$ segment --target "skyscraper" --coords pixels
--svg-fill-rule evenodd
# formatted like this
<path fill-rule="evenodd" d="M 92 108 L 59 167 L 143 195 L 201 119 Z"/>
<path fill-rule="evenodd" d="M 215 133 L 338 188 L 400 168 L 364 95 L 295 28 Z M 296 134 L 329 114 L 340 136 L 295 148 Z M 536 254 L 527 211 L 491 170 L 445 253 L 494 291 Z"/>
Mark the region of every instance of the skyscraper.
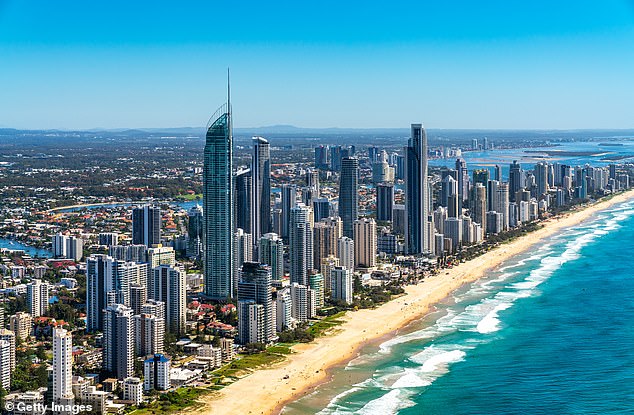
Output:
<path fill-rule="evenodd" d="M 49 285 L 38 279 L 35 279 L 27 285 L 27 301 L 32 317 L 38 317 L 46 313 L 49 303 Z"/>
<path fill-rule="evenodd" d="M 201 256 L 202 252 L 203 230 L 203 211 L 200 205 L 197 204 L 188 211 L 188 233 L 187 256 L 191 258 L 197 258 Z"/>
<path fill-rule="evenodd" d="M 10 390 L 12 369 L 11 366 L 11 347 L 10 343 L 6 340 L 0 339 L 0 386 L 6 391 Z"/>
<path fill-rule="evenodd" d="M 186 316 L 186 280 L 185 273 L 179 268 L 166 265 L 162 265 L 153 269 L 153 274 L 151 292 L 149 296 L 152 299 L 163 302 L 166 306 L 166 327 L 168 331 L 177 334 L 182 334 L 185 332 Z"/>
<path fill-rule="evenodd" d="M 162 353 L 164 348 L 165 324 L 165 320 L 162 318 L 152 314 L 141 313 L 133 316 L 134 324 L 134 330 L 136 354 L 140 356 L 145 356 L 152 355 L 156 353 Z"/>
<path fill-rule="evenodd" d="M 132 212 L 132 244 L 142 244 L 150 247 L 153 245 L 161 243 L 161 212 L 159 207 L 146 206 L 134 208 Z"/>
<path fill-rule="evenodd" d="M 310 209 L 302 204 L 299 204 L 291 209 L 291 215 L 289 228 L 289 245 L 291 269 L 291 283 L 295 282 L 302 285 L 308 285 L 308 270 L 313 268 L 313 241 L 312 228 L 309 219 Z"/>
<path fill-rule="evenodd" d="M 233 263 L 234 218 L 233 211 L 233 176 L 232 172 L 233 162 L 231 104 L 228 96 L 228 102 L 217 110 L 208 123 L 204 153 L 203 187 L 204 259 L 204 274 L 205 294 L 213 299 L 224 300 L 231 296 L 233 290 L 232 283 Z"/>
<path fill-rule="evenodd" d="M 261 237 L 259 247 L 259 259 L 260 263 L 268 265 L 271 267 L 271 276 L 273 280 L 280 280 L 284 274 L 284 247 L 283 242 L 277 234 L 273 233 L 267 233 Z"/>
<path fill-rule="evenodd" d="M 336 300 L 342 300 L 349 304 L 353 302 L 353 282 L 352 271 L 345 267 L 337 266 L 331 270 L 332 288 L 332 298 Z"/>
<path fill-rule="evenodd" d="M 376 215 L 377 221 L 387 221 L 391 222 L 393 217 L 394 195 L 394 184 L 383 183 L 376 186 L 377 197 L 376 200 Z"/>
<path fill-rule="evenodd" d="M 340 265 L 351 271 L 354 271 L 354 254 L 355 250 L 354 247 L 355 243 L 352 239 L 344 236 L 338 239 L 337 245 L 337 254 L 339 259 Z"/>
<path fill-rule="evenodd" d="M 313 239 L 314 269 L 320 270 L 323 259 L 329 256 L 335 256 L 337 253 L 337 241 L 342 235 L 342 220 L 338 217 L 330 217 L 321 220 L 320 222 L 315 223 L 313 230 Z"/>
<path fill-rule="evenodd" d="M 234 174 L 234 201 L 235 227 L 242 229 L 247 233 L 251 233 L 253 214 L 252 216 L 253 179 L 251 169 L 241 168 Z"/>
<path fill-rule="evenodd" d="M 170 373 L 171 361 L 162 354 L 156 354 L 144 361 L 144 390 L 148 391 L 153 389 L 160 390 L 168 390 L 171 385 Z"/>
<path fill-rule="evenodd" d="M 133 310 L 121 304 L 116 304 L 107 307 L 103 312 L 104 328 L 103 351 L 103 368 L 114 376 L 121 380 L 126 378 L 132 375 L 134 371 L 134 337 Z"/>
<path fill-rule="evenodd" d="M 66 405 L 72 405 L 74 396 L 72 390 L 72 365 L 73 361 L 72 348 L 72 334 L 66 330 L 56 328 L 53 332 L 53 402 L 57 404 Z"/>
<path fill-rule="evenodd" d="M 257 319 L 252 321 L 239 319 L 238 324 L 238 328 L 240 343 L 245 344 L 251 342 L 260 342 L 267 343 L 273 340 L 275 336 L 275 331 L 273 315 L 272 295 L 271 286 L 271 269 L 268 265 L 260 264 L 256 262 L 245 262 L 242 267 L 238 284 L 238 303 L 248 308 L 247 302 L 251 302 L 262 307 L 262 313 L 261 320 Z"/>
<path fill-rule="evenodd" d="M 257 246 L 261 236 L 267 233 L 271 232 L 271 195 L 270 172 L 270 146 L 268 141 L 261 137 L 253 137 L 253 154 L 251 170 L 252 172 L 253 187 L 252 206 L 251 210 L 252 220 L 252 226 L 251 233 L 253 236 L 253 243 Z"/>
<path fill-rule="evenodd" d="M 549 164 L 545 162 L 540 162 L 535 165 L 534 173 L 537 186 L 537 196 L 538 198 L 547 193 L 549 189 L 548 179 L 549 173 Z"/>
<path fill-rule="evenodd" d="M 448 215 L 451 217 L 458 217 L 460 212 L 459 208 L 460 204 L 458 190 L 458 183 L 451 175 L 447 175 L 441 182 L 440 201 L 440 205 L 448 208 Z"/>
<path fill-rule="evenodd" d="M 86 262 L 86 297 L 87 331 L 101 330 L 103 328 L 102 311 L 109 305 L 117 303 L 129 306 L 131 305 L 131 296 L 130 289 L 133 284 L 147 284 L 147 264 L 140 264 L 116 260 L 109 256 L 98 254 L 89 256 Z"/>
<path fill-rule="evenodd" d="M 486 187 L 481 183 L 476 183 L 474 189 L 474 200 L 473 221 L 481 225 L 481 230 L 486 230 L 486 222 L 487 202 L 487 198 Z"/>
<path fill-rule="evenodd" d="M 11 371 L 15 368 L 16 364 L 16 334 L 12 331 L 6 329 L 2 327 L 0 329 L 0 341 L 5 341 L 9 343 L 9 359 L 7 365 Z M 4 366 L 4 362 L 0 365 L 0 366 Z"/>
<path fill-rule="evenodd" d="M 319 147 L 315 147 L 314 151 L 315 153 L 315 167 L 319 169 L 327 169 L 328 167 L 328 150 L 329 150 L 327 146 L 320 145 Z"/>
<path fill-rule="evenodd" d="M 420 254 L 429 250 L 429 242 L 426 237 L 427 233 L 427 223 L 429 200 L 428 193 L 427 141 L 426 134 L 422 124 L 411 124 L 411 136 L 408 145 L 405 149 L 406 159 L 405 185 L 406 189 L 405 194 L 406 217 L 405 222 L 405 243 L 407 254 Z"/>
<path fill-rule="evenodd" d="M 355 268 L 373 268 L 376 264 L 377 239 L 376 236 L 376 223 L 373 219 L 364 218 L 354 221 L 354 236 Z"/>
<path fill-rule="evenodd" d="M 313 199 L 319 198 L 320 193 L 320 189 L 319 170 L 311 168 L 307 170 L 306 175 L 306 183 L 307 187 L 311 188 L 313 193 Z"/>
<path fill-rule="evenodd" d="M 242 229 L 238 228 L 234 234 L 234 250 L 233 267 L 234 265 L 233 284 L 234 290 L 237 289 L 237 284 L 239 280 L 240 269 L 245 261 L 246 262 L 252 261 L 253 257 L 254 244 L 253 239 L 251 234 L 245 233 Z M 232 292 L 232 298 L 236 293 Z"/>
<path fill-rule="evenodd" d="M 358 195 L 359 167 L 359 160 L 353 157 L 347 157 L 341 160 L 341 170 L 339 186 L 339 214 L 343 223 L 343 235 L 352 238 L 354 237 L 353 227 L 354 221 L 358 219 L 359 200 Z"/>
<path fill-rule="evenodd" d="M 460 158 L 456 160 L 455 166 L 457 173 L 458 200 L 458 209 L 460 210 L 462 208 L 464 201 L 468 200 L 469 188 L 469 178 L 467 166 L 466 161 Z"/>
<path fill-rule="evenodd" d="M 524 187 L 523 178 L 522 176 L 523 174 L 521 166 L 517 161 L 513 161 L 510 166 L 509 175 L 509 190 L 510 200 L 513 201 L 519 202 L 515 196 L 518 191 Z"/>
<path fill-rule="evenodd" d="M 289 230 L 291 210 L 293 208 L 296 206 L 297 202 L 296 186 L 288 184 L 283 184 L 281 190 L 282 216 L 281 230 L 282 234 L 281 235 L 283 239 L 288 240 L 289 236 Z"/>
<path fill-rule="evenodd" d="M 328 198 L 317 198 L 312 200 L 312 204 L 314 216 L 314 221 L 317 222 L 321 221 L 321 220 L 330 216 L 330 202 Z"/>

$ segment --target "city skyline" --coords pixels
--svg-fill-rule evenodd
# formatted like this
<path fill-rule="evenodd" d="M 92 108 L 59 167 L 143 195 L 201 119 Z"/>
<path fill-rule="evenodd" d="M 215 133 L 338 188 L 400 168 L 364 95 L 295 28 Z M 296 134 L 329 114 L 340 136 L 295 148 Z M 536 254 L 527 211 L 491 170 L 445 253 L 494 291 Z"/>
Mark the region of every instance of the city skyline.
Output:
<path fill-rule="evenodd" d="M 614 0 L 597 5 L 591 2 L 550 4 L 545 2 L 513 5 L 495 1 L 484 5 L 461 2 L 454 7 L 424 3 L 385 8 L 381 4 L 302 6 L 249 4 L 237 11 L 234 6 L 197 4 L 180 7 L 164 4 L 134 4 L 112 3 L 108 7 L 70 3 L 65 6 L 5 1 L 0 8 L 0 52 L 5 58 L 0 69 L 5 99 L 0 100 L 0 127 L 39 129 L 148 128 L 201 127 L 224 92 L 218 80 L 229 66 L 234 77 L 234 105 L 239 111 L 234 123 L 239 128 L 286 124 L 309 128 L 393 128 L 408 124 L 413 119 L 424 119 L 428 128 L 495 129 L 593 129 L 634 127 L 628 112 L 628 99 L 634 90 L 629 74 L 634 70 L 634 54 L 630 46 L 634 37 L 634 8 L 631 2 Z M 215 12 L 235 17 L 209 27 L 206 17 Z"/>

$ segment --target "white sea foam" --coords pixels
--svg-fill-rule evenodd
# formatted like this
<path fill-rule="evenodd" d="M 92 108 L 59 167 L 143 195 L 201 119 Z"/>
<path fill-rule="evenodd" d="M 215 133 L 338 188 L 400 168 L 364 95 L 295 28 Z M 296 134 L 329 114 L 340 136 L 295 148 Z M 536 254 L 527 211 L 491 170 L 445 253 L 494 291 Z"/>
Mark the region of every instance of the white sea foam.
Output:
<path fill-rule="evenodd" d="M 424 329 L 396 337 L 387 341 L 382 343 L 379 347 L 379 353 L 384 354 L 389 353 L 394 346 L 405 343 L 418 340 L 422 340 L 436 337 L 440 334 L 450 331 L 454 331 L 456 328 L 452 325 L 452 321 L 456 314 L 455 310 L 449 308 L 446 315 L 441 317 L 431 326 Z"/>
<path fill-rule="evenodd" d="M 400 389 L 394 389 L 379 398 L 373 400 L 367 403 L 367 404 L 355 413 L 365 415 L 370 415 L 397 414 L 399 410 L 413 405 L 414 403 L 408 399 L 408 393 L 402 393 Z"/>
<path fill-rule="evenodd" d="M 406 369 L 406 374 L 397 379 L 392 385 L 392 388 L 417 388 L 429 386 L 433 383 L 430 380 L 424 379 L 417 375 L 415 370 Z"/>
<path fill-rule="evenodd" d="M 500 321 L 498 317 L 498 313 L 511 307 L 513 303 L 500 303 L 484 317 L 477 325 L 476 330 L 480 333 L 485 334 L 495 332 L 500 329 Z"/>
<path fill-rule="evenodd" d="M 448 345 L 443 347 L 432 345 L 427 347 L 422 351 L 409 358 L 410 361 L 421 364 L 422 366 L 421 370 L 424 372 L 431 372 L 435 370 L 441 365 L 457 361 L 462 360 L 466 354 L 462 349 L 464 349 L 464 347 L 456 345 Z"/>

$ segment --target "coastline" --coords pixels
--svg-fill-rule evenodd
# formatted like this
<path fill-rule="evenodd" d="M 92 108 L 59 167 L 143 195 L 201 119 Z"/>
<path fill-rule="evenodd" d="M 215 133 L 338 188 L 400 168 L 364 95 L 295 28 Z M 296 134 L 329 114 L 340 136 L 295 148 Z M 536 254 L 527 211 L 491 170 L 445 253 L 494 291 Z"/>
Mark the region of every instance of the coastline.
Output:
<path fill-rule="evenodd" d="M 298 399 L 330 379 L 331 370 L 357 357 L 359 349 L 368 342 L 392 335 L 413 321 L 425 315 L 437 303 L 465 284 L 478 280 L 511 257 L 526 251 L 539 242 L 563 229 L 571 227 L 591 217 L 598 212 L 634 198 L 634 190 L 629 190 L 607 200 L 603 200 L 575 211 L 567 212 L 561 216 L 544 221 L 544 227 L 493 249 L 485 254 L 428 278 L 421 284 L 405 287 L 407 295 L 396 298 L 374 309 L 367 309 L 346 313 L 344 324 L 336 328 L 336 333 L 318 339 L 312 343 L 293 346 L 294 353 L 283 362 L 266 369 L 260 369 L 228 386 L 201 399 L 202 406 L 194 410 L 184 410 L 183 413 L 215 413 L 278 414 L 287 403 Z"/>

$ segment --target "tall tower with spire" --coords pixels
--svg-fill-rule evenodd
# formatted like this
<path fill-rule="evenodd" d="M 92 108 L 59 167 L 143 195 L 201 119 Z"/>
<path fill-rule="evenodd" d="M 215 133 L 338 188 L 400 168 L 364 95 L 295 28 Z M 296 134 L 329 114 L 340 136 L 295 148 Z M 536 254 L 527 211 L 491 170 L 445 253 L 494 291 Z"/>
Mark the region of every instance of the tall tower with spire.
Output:
<path fill-rule="evenodd" d="M 233 175 L 232 120 L 230 96 L 229 70 L 227 76 L 227 103 L 221 106 L 211 118 L 207 126 L 206 139 L 204 152 L 203 189 L 204 278 L 205 294 L 213 299 L 224 300 L 232 296 L 234 291 L 232 275 L 233 269 L 234 245 L 233 238 L 234 228 Z"/>
<path fill-rule="evenodd" d="M 405 149 L 406 160 L 405 195 L 406 222 L 405 231 L 405 247 L 408 254 L 420 254 L 429 251 L 429 241 L 427 235 L 427 228 L 429 199 L 428 180 L 427 139 L 425 130 L 422 124 L 411 124 L 411 135 L 408 145 Z"/>

